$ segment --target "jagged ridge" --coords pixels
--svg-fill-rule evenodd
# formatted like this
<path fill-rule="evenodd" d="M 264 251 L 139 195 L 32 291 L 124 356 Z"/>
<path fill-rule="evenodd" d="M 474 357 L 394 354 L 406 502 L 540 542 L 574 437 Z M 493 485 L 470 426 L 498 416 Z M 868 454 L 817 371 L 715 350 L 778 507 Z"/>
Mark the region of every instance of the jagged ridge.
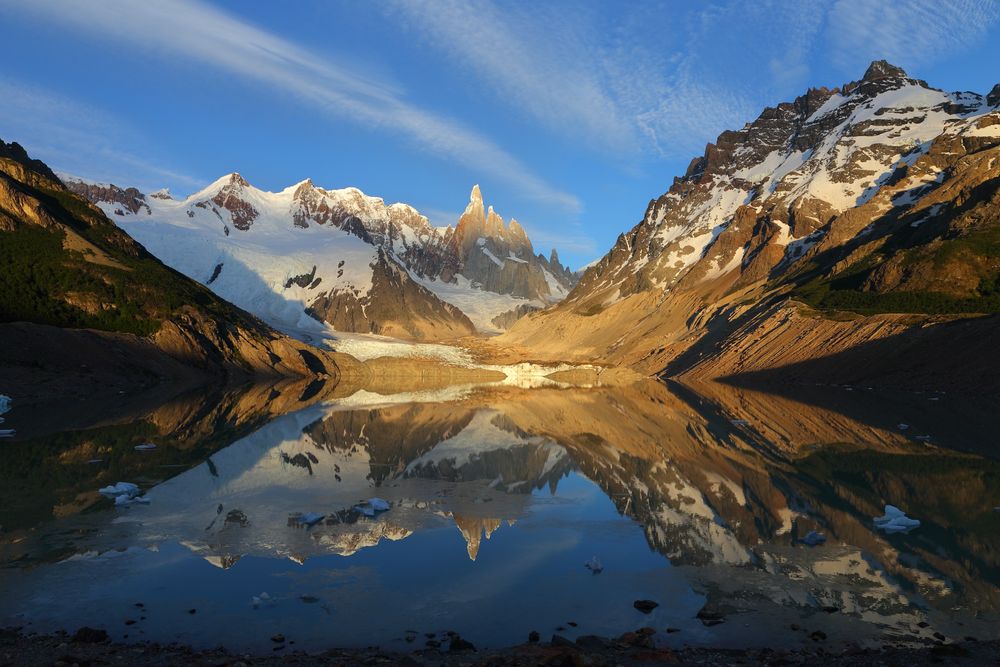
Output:
<path fill-rule="evenodd" d="M 997 178 L 1000 173 L 1000 84 L 988 95 L 941 92 L 882 60 L 870 66 L 861 80 L 833 89 L 815 88 L 793 101 L 770 108 L 740 130 L 723 132 L 659 198 L 650 202 L 641 223 L 619 238 L 610 252 L 586 273 L 565 301 L 553 310 L 521 319 L 503 341 L 529 345 L 551 356 L 595 355 L 656 371 L 709 334 L 715 341 L 753 306 L 791 295 L 821 310 L 852 309 L 858 312 L 994 312 L 1000 308 L 996 287 L 998 271 Z"/>
<path fill-rule="evenodd" d="M 68 187 L 90 199 L 170 265 L 211 287 L 215 292 L 287 330 L 313 328 L 307 313 L 341 331 L 372 332 L 414 339 L 445 339 L 497 328 L 491 319 L 529 303 L 537 309 L 564 297 L 576 277 L 559 263 L 555 250 L 549 259 L 535 253 L 522 227 L 513 219 L 508 226 L 492 209 L 486 216 L 478 186 L 473 189 L 470 205 L 455 227 L 435 228 L 415 208 L 399 203 L 390 205 L 355 188 L 325 190 L 307 180 L 274 194 L 255 189 L 239 174 L 229 174 L 181 202 L 162 194 L 148 197 L 131 188 L 90 184 L 67 176 Z"/>

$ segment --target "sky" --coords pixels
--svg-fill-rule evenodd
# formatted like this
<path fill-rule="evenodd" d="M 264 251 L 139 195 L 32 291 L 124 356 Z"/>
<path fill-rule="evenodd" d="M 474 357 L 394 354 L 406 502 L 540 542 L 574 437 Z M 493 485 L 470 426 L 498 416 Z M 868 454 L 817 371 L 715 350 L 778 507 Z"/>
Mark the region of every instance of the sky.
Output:
<path fill-rule="evenodd" d="M 884 58 L 940 89 L 988 92 L 1000 79 L 1000 0 L 856 0 L 667 2 L 382 0 L 378 2 L 307 0 L 291 3 L 208 0 L 0 0 L 0 139 L 19 142 L 58 171 L 149 191 L 165 187 L 182 197 L 235 170 L 260 189 L 276 191 L 309 177 L 322 188 L 359 187 L 368 194 L 413 205 L 437 225 L 455 224 L 475 183 L 502 217 L 519 219 L 540 253 L 556 246 L 563 261 L 575 269 L 607 252 L 619 234 L 639 223 L 646 208 L 720 132 L 753 120 L 764 107 L 791 100 L 811 87 L 834 87 L 860 78 L 870 61 Z"/>

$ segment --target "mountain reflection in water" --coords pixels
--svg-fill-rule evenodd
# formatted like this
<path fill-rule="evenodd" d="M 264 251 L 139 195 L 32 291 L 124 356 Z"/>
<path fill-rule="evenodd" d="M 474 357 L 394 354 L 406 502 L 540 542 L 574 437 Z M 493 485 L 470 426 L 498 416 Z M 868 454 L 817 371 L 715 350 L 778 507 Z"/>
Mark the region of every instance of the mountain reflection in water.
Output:
<path fill-rule="evenodd" d="M 404 647 L 418 635 L 456 630 L 479 646 L 521 643 L 529 632 L 614 635 L 641 626 L 680 629 L 662 641 L 726 646 L 797 645 L 819 629 L 833 642 L 885 643 L 934 636 L 995 638 L 1000 601 L 1000 468 L 995 459 L 939 447 L 977 448 L 968 413 L 956 426 L 945 403 L 828 391 L 791 398 L 719 385 L 688 388 L 647 381 L 621 388 L 472 389 L 444 402 L 400 402 L 373 394 L 314 402 L 298 387 L 268 387 L 174 400 L 137 417 L 120 416 L 90 427 L 1 444 L 0 534 L 0 625 L 23 625 L 41 631 L 90 625 L 106 626 L 112 636 L 264 650 L 275 631 L 296 639 L 298 649 L 377 644 Z M 150 505 L 115 510 L 95 490 L 122 479 L 149 489 Z M 910 534 L 884 535 L 872 525 L 890 503 L 923 522 Z M 350 508 L 373 495 L 391 502 L 391 510 L 369 519 Z M 724 615 L 725 623 L 708 627 L 695 617 L 704 605 Z M 631 607 L 637 597 L 661 603 L 648 617 Z M 799 541 L 812 530 L 826 536 L 826 543 L 810 548 Z M 306 529 L 295 517 L 312 511 L 326 517 Z M 606 568 L 595 576 L 583 564 L 596 555 Z M 134 445 L 147 440 L 159 445 L 153 452 L 135 452 Z M 131 626 L 138 601 L 149 618 Z"/>

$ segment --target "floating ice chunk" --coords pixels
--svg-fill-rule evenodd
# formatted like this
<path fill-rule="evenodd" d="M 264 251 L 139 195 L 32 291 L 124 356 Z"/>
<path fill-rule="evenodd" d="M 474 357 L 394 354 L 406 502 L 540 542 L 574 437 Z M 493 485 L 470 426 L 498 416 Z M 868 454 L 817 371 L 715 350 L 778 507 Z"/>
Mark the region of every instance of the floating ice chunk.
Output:
<path fill-rule="evenodd" d="M 134 497 L 139 495 L 139 488 L 136 484 L 125 482 L 118 482 L 114 485 L 101 488 L 98 492 L 103 495 L 115 497 L 121 496 Z"/>
<path fill-rule="evenodd" d="M 275 605 L 275 603 L 267 592 L 263 592 L 258 595 L 251 596 L 251 603 L 254 609 L 263 606 L 270 607 Z"/>
<path fill-rule="evenodd" d="M 12 400 L 9 396 L 0 394 L 0 415 L 10 411 L 11 407 Z"/>
<path fill-rule="evenodd" d="M 132 483 L 124 482 L 119 482 L 114 485 L 99 489 L 99 493 L 106 496 L 114 498 L 115 506 L 121 507 L 130 505 L 134 503 L 149 504 L 150 500 L 144 497 L 140 497 L 140 491 L 138 486 Z"/>
<path fill-rule="evenodd" d="M 373 497 L 368 500 L 368 504 L 376 511 L 388 511 L 390 508 L 390 504 L 386 501 L 377 497 Z"/>
<path fill-rule="evenodd" d="M 390 504 L 381 498 L 373 497 L 362 503 L 355 506 L 354 509 L 365 516 L 370 517 L 374 517 L 376 513 L 390 510 Z"/>
<path fill-rule="evenodd" d="M 876 528 L 890 534 L 901 533 L 907 533 L 921 525 L 920 521 L 909 517 L 900 509 L 892 505 L 886 505 L 884 516 L 874 518 L 874 523 Z"/>
<path fill-rule="evenodd" d="M 817 546 L 826 542 L 826 537 L 816 531 L 811 531 L 804 536 L 799 542 L 811 547 Z"/>
<path fill-rule="evenodd" d="M 0 437 L 12 437 L 15 435 L 16 431 L 13 429 L 0 429 Z"/>
<path fill-rule="evenodd" d="M 146 451 L 155 449 L 158 447 L 152 443 L 142 443 L 133 447 L 137 451 Z"/>
<path fill-rule="evenodd" d="M 731 419 L 730 421 L 733 425 L 740 426 L 746 426 L 750 423 L 747 420 L 743 419 Z"/>
<path fill-rule="evenodd" d="M 594 556 L 583 565 L 588 569 L 594 574 L 598 574 L 603 571 L 603 564 L 597 556 Z"/>
<path fill-rule="evenodd" d="M 904 423 L 900 423 L 896 425 L 899 430 L 906 430 L 910 428 L 909 424 Z"/>

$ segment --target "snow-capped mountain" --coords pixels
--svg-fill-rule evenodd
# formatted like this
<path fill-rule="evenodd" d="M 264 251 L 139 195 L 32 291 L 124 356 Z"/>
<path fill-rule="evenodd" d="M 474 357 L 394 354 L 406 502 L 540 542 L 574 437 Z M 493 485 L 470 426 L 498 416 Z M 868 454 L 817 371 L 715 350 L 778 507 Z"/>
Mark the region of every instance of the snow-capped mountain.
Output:
<path fill-rule="evenodd" d="M 20 144 L 0 141 L 0 263 L 0 323 L 5 324 L 3 348 L 11 353 L 0 366 L 15 373 L 24 360 L 43 360 L 63 387 L 95 386 L 108 389 L 113 376 L 170 378 L 182 384 L 197 376 L 208 378 L 272 375 L 336 377 L 344 360 L 277 333 L 257 319 L 211 294 L 201 285 L 169 269 L 87 202 L 67 190 L 47 164 L 30 157 Z M 150 212 L 138 191 L 88 186 L 92 194 L 99 192 L 124 213 Z M 109 375 L 94 374 L 94 367 L 106 371 Z M 86 379 L 74 375 L 85 369 Z M 53 350 L 66 351 L 65 357 Z"/>
<path fill-rule="evenodd" d="M 478 186 L 473 189 L 468 207 L 455 227 L 435 228 L 415 208 L 399 203 L 389 205 L 354 188 L 327 191 L 307 180 L 275 193 L 260 191 L 235 172 L 223 177 L 189 197 L 178 201 L 165 191 L 144 195 L 134 188 L 90 183 L 65 175 L 66 186 L 98 205 L 108 216 L 167 264 L 204 284 L 223 297 L 285 330 L 311 330 L 323 321 L 339 331 L 374 333 L 412 339 L 449 339 L 477 332 L 496 332 L 521 315 L 564 298 L 575 278 L 553 252 L 550 259 L 534 254 L 530 240 L 514 219 L 508 225 L 490 208 L 486 214 Z"/>
<path fill-rule="evenodd" d="M 973 304 L 996 279 L 1000 266 L 993 254 L 974 251 L 995 213 L 1000 154 L 1000 84 L 987 95 L 936 90 L 884 61 L 875 61 L 860 80 L 835 89 L 813 88 L 792 102 L 765 109 L 757 119 L 738 130 L 723 132 L 658 199 L 651 201 L 640 224 L 619 237 L 613 248 L 584 274 L 576 288 L 557 308 L 519 321 L 505 339 L 565 357 L 565 351 L 635 363 L 657 370 L 712 329 L 717 332 L 769 296 L 790 294 L 823 310 L 852 306 L 866 312 L 957 312 L 992 307 Z M 951 300 L 928 311 L 921 301 L 929 290 Z"/>

